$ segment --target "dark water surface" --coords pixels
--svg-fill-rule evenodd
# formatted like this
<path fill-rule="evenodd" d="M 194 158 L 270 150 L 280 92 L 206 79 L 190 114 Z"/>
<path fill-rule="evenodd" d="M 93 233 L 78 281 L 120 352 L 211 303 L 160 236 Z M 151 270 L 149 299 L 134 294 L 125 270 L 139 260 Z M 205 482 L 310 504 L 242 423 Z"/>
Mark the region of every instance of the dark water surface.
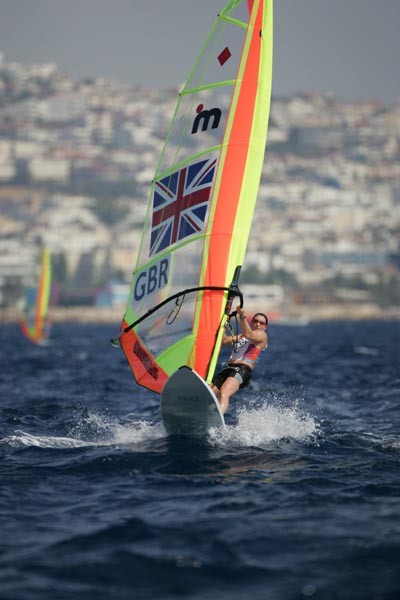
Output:
<path fill-rule="evenodd" d="M 398 600 L 400 592 L 400 323 L 314 323 L 303 327 L 270 325 L 270 346 L 254 377 L 254 384 L 235 398 L 228 416 L 226 431 L 212 434 L 205 445 L 167 438 L 160 423 L 158 396 L 136 386 L 122 352 L 111 348 L 108 342 L 116 327 L 65 325 L 55 326 L 49 346 L 37 348 L 25 341 L 16 326 L 0 326 L 0 526 L 0 600 L 207 599 L 215 600 L 266 599 Z"/>

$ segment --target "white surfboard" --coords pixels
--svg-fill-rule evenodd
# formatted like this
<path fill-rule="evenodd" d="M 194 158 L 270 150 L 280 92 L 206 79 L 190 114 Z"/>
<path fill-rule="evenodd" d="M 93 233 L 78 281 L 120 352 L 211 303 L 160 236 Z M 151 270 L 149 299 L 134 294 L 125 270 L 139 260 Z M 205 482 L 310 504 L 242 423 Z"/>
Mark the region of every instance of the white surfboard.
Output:
<path fill-rule="evenodd" d="M 168 434 L 177 434 L 199 436 L 205 436 L 210 428 L 225 427 L 224 418 L 218 400 L 206 382 L 194 371 L 184 365 L 171 375 L 164 387 L 161 396 L 161 415 L 164 426 Z"/>

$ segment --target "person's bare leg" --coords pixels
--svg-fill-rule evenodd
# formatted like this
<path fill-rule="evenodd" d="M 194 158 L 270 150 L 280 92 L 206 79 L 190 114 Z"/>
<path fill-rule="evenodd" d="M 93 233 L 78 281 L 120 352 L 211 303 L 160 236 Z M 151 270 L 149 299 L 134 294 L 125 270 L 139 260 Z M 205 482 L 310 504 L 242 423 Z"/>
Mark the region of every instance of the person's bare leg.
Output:
<path fill-rule="evenodd" d="M 240 384 L 236 379 L 232 377 L 228 377 L 225 381 L 221 387 L 219 391 L 220 391 L 219 401 L 221 405 L 221 410 L 224 415 L 229 406 L 230 397 L 239 390 Z"/>
<path fill-rule="evenodd" d="M 211 382 L 210 387 L 211 389 L 218 399 L 219 399 L 220 395 L 220 391 L 218 387 L 212 383 Z"/>

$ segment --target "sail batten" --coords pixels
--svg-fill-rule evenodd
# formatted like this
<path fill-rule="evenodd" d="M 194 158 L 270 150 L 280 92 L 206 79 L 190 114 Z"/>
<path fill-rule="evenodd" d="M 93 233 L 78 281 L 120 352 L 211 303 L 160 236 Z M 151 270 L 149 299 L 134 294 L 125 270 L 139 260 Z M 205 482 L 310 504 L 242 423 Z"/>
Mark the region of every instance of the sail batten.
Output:
<path fill-rule="evenodd" d="M 246 29 L 248 25 L 247 23 L 242 21 L 238 19 L 235 19 L 231 17 L 224 15 L 222 15 L 221 14 L 220 19 L 228 23 L 230 23 L 239 27 L 241 27 L 244 29 Z"/>
<path fill-rule="evenodd" d="M 183 96 L 187 96 L 195 93 L 202 92 L 208 90 L 215 89 L 221 87 L 232 85 L 236 82 L 233 78 L 229 80 L 223 81 L 217 83 L 205 85 L 203 86 L 199 86 L 195 88 L 185 90 L 181 92 L 182 97 Z"/>
<path fill-rule="evenodd" d="M 201 377 L 210 379 L 214 370 L 226 317 L 227 300 L 232 291 L 231 284 L 238 266 L 243 264 L 261 173 L 265 147 L 269 111 L 272 63 L 272 0 L 231 0 L 218 16 L 180 95 L 150 189 L 150 196 L 138 255 L 120 336 L 120 341 L 138 383 L 160 393 L 165 382 L 175 369 L 183 365 L 194 368 Z"/>

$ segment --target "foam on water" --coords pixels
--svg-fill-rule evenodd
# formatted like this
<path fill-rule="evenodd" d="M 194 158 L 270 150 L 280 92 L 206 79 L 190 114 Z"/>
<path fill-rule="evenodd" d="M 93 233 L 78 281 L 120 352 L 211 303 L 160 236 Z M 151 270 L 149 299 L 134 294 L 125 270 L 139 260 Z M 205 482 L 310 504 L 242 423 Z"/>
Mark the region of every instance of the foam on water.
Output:
<path fill-rule="evenodd" d="M 368 356 L 379 356 L 379 351 L 377 348 L 366 346 L 356 346 L 354 349 L 354 353 L 357 354 Z"/>
<path fill-rule="evenodd" d="M 227 426 L 222 430 L 211 430 L 210 439 L 219 445 L 233 444 L 243 446 L 262 446 L 271 442 L 286 438 L 304 441 L 310 441 L 318 434 L 319 428 L 313 417 L 301 414 L 297 408 L 283 408 L 268 405 L 255 409 L 248 409 L 244 408 L 238 411 L 236 425 Z"/>
<path fill-rule="evenodd" d="M 0 443 L 9 445 L 13 447 L 34 447 L 60 449 L 68 449 L 88 447 L 117 446 L 135 446 L 139 450 L 142 443 L 146 445 L 150 441 L 163 438 L 167 435 L 160 420 L 155 423 L 144 420 L 139 420 L 132 415 L 128 415 L 122 423 L 111 416 L 91 411 L 84 416 L 80 415 L 67 436 L 35 435 L 18 429 L 14 434 L 2 439 Z M 286 438 L 303 441 L 313 441 L 320 430 L 318 424 L 312 416 L 301 413 L 297 407 L 285 408 L 267 405 L 257 408 L 242 408 L 237 412 L 235 425 L 228 425 L 223 429 L 211 429 L 209 435 L 210 443 L 220 446 L 240 445 L 244 447 L 262 446 L 271 442 Z"/>
<path fill-rule="evenodd" d="M 71 435 L 80 438 L 90 435 L 96 439 L 96 445 L 111 445 L 122 446 L 139 443 L 162 437 L 165 435 L 161 423 L 153 423 L 143 419 L 139 419 L 134 415 L 127 415 L 122 422 L 115 418 L 99 413 L 92 411 L 78 421 L 71 431 Z"/>
<path fill-rule="evenodd" d="M 48 436 L 33 435 L 20 430 L 16 430 L 15 434 L 7 437 L 0 440 L 0 443 L 9 445 L 13 447 L 34 447 L 45 448 L 62 449 L 79 448 L 97 445 L 93 442 L 66 437 Z"/>
<path fill-rule="evenodd" d="M 113 429 L 113 445 L 121 446 L 134 445 L 140 446 L 141 443 L 165 437 L 165 432 L 160 422 L 155 424 L 142 420 L 144 421 L 137 421 L 130 424 L 121 424 L 115 423 Z"/>
<path fill-rule="evenodd" d="M 90 412 L 75 424 L 67 436 L 36 435 L 17 429 L 14 434 L 0 439 L 0 443 L 14 447 L 35 447 L 53 449 L 68 449 L 90 447 L 140 445 L 144 442 L 166 436 L 161 423 L 153 424 L 144 420 L 134 420 L 122 423 L 114 419 L 95 412 Z"/>

